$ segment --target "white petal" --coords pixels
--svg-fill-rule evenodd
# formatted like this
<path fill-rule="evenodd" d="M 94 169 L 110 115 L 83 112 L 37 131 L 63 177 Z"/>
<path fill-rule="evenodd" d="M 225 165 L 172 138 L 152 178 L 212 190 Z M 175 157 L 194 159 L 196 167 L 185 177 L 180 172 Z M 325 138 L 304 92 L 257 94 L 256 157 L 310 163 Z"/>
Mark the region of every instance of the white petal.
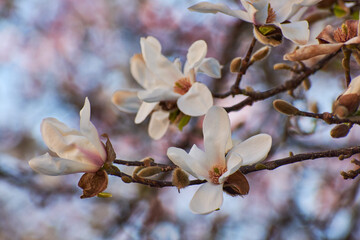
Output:
<path fill-rule="evenodd" d="M 161 46 L 160 42 L 156 38 L 152 36 L 149 36 L 143 39 L 147 42 L 147 43 L 152 45 L 158 52 L 161 52 Z"/>
<path fill-rule="evenodd" d="M 227 167 L 227 171 L 224 173 L 222 175 L 219 179 L 220 184 L 221 183 L 225 182 L 226 178 L 238 170 L 242 164 L 242 158 L 239 154 L 235 153 L 232 153 L 230 156 L 229 153 L 226 157 Z"/>
<path fill-rule="evenodd" d="M 216 106 L 212 106 L 205 116 L 203 124 L 203 128 L 204 140 L 205 151 L 210 167 L 217 165 L 225 166 L 225 152 L 229 137 L 231 135 L 230 122 L 227 112 L 223 108 Z"/>
<path fill-rule="evenodd" d="M 260 25 L 265 24 L 268 16 L 268 2 L 266 1 L 254 1 L 250 3 L 249 10 L 248 10 L 251 15 L 252 13 L 253 19 L 253 23 L 256 25 Z M 251 5 L 252 5 L 254 9 L 251 9 Z"/>
<path fill-rule="evenodd" d="M 298 11 L 301 8 L 296 5 L 302 1 L 303 0 L 299 0 L 293 1 L 295 0 L 290 1 L 288 0 L 284 0 L 280 1 L 279 0 L 275 1 L 272 1 L 277 3 L 275 4 L 270 5 L 273 7 L 275 11 L 275 15 L 276 19 L 274 20 L 278 23 L 281 23 L 285 21 L 286 20 L 290 20 L 288 19 Z"/>
<path fill-rule="evenodd" d="M 142 54 L 135 54 L 130 60 L 130 71 L 135 80 L 144 88 L 146 89 L 153 88 L 157 86 L 160 86 L 167 85 L 167 83 L 165 83 L 160 79 L 156 76 L 154 75 L 152 71 L 148 69 L 143 58 Z"/>
<path fill-rule="evenodd" d="M 223 200 L 223 185 L 221 184 L 217 185 L 207 182 L 200 186 L 200 187 L 196 192 L 193 197 L 190 203 L 190 208 L 193 213 L 200 214 L 206 214 L 214 211 L 220 208 L 222 204 Z"/>
<path fill-rule="evenodd" d="M 190 174 L 196 178 L 200 177 L 198 175 L 198 174 L 193 171 L 193 167 L 192 163 L 198 161 L 182 149 L 174 147 L 170 147 L 169 149 L 168 147 L 167 154 L 168 158 L 176 165 Z"/>
<path fill-rule="evenodd" d="M 233 10 L 229 8 L 224 4 L 215 4 L 207 2 L 201 2 L 199 3 L 194 5 L 188 8 L 190 11 L 194 11 L 204 13 L 212 13 L 214 14 L 220 12 L 231 16 L 236 17 L 248 22 L 252 22 L 252 21 L 249 15 L 245 11 L 239 10 Z"/>
<path fill-rule="evenodd" d="M 357 77 L 351 80 L 350 85 L 349 85 L 347 90 L 343 93 L 343 95 L 355 93 L 360 94 L 360 76 Z"/>
<path fill-rule="evenodd" d="M 182 71 L 182 66 L 180 58 L 176 58 L 173 62 L 173 64 L 180 70 L 178 71 Z"/>
<path fill-rule="evenodd" d="M 46 154 L 34 158 L 29 161 L 29 164 L 32 169 L 40 173 L 53 176 L 69 174 L 81 172 L 95 172 L 101 167 L 88 163 L 84 163 L 67 159 L 52 157 L 47 153 Z"/>
<path fill-rule="evenodd" d="M 138 98 L 137 93 L 138 90 L 134 90 L 128 89 L 130 90 L 119 90 L 115 92 L 112 96 L 112 102 L 122 111 L 128 113 L 134 113 L 138 112 L 139 109 L 141 104 L 141 100 Z"/>
<path fill-rule="evenodd" d="M 177 104 L 178 108 L 185 114 L 191 116 L 199 116 L 203 115 L 209 110 L 212 105 L 213 107 L 213 100 L 212 95 L 210 91 L 207 87 L 207 86 L 201 83 L 195 82 L 186 94 L 185 94 L 178 99 Z"/>
<path fill-rule="evenodd" d="M 97 165 L 102 166 L 105 160 L 93 143 L 89 141 L 90 140 L 77 130 L 69 128 L 63 123 L 54 118 L 47 118 L 42 121 L 41 127 L 41 131 L 44 142 L 48 146 L 50 150 L 56 153 L 60 157 L 65 159 L 69 159 L 85 163 L 89 163 Z M 106 152 L 105 155 L 106 158 Z"/>
<path fill-rule="evenodd" d="M 294 42 L 295 43 L 302 45 L 306 44 L 309 38 L 309 34 L 310 34 L 309 30 L 308 23 L 307 21 L 298 21 L 296 22 L 280 24 L 280 26 L 283 36 L 288 39 Z"/>
<path fill-rule="evenodd" d="M 205 152 L 200 149 L 194 144 L 191 149 L 189 153 L 190 156 L 194 159 L 192 162 L 188 162 L 189 165 L 193 171 L 194 172 L 195 172 L 199 179 L 209 179 L 209 171 L 211 168 L 208 163 L 207 157 L 205 153 Z"/>
<path fill-rule="evenodd" d="M 152 113 L 149 124 L 148 131 L 150 137 L 156 140 L 160 139 L 166 132 L 170 123 L 169 118 L 169 112 L 160 110 L 159 110 Z"/>
<path fill-rule="evenodd" d="M 144 121 L 149 114 L 153 111 L 156 106 L 158 106 L 158 102 L 146 103 L 148 102 L 142 102 L 142 103 L 135 118 L 135 123 L 138 124 Z"/>
<path fill-rule="evenodd" d="M 205 58 L 201 63 L 198 68 L 198 71 L 203 73 L 211 77 L 216 78 L 220 78 L 221 76 L 221 66 L 219 62 L 214 58 Z"/>
<path fill-rule="evenodd" d="M 160 53 L 157 48 L 156 48 L 150 43 L 141 39 L 141 43 L 142 55 L 144 59 L 146 65 L 148 69 L 150 69 L 153 74 L 165 84 L 172 87 L 175 81 L 179 79 L 184 77 L 180 70 L 169 60 Z"/>
<path fill-rule="evenodd" d="M 169 88 L 160 87 L 156 88 L 147 90 L 142 90 L 138 92 L 138 97 L 142 100 L 148 102 L 170 101 L 174 101 L 178 99 L 181 95 L 177 93 L 173 92 L 173 88 Z"/>
<path fill-rule="evenodd" d="M 268 153 L 270 150 L 272 142 L 272 139 L 270 135 L 266 134 L 259 134 L 254 136 L 235 146 L 234 147 L 229 153 L 228 152 L 230 158 L 232 154 L 239 154 L 242 158 L 243 160 L 242 165 L 250 165 L 254 164 L 263 160 L 267 157 Z"/>
<path fill-rule="evenodd" d="M 84 105 L 80 112 L 80 132 L 86 137 L 87 137 L 90 142 L 95 146 L 99 153 L 102 159 L 105 161 L 107 156 L 103 143 L 100 141 L 98 132 L 96 128 L 92 123 L 90 120 L 90 103 L 87 97 L 86 97 Z"/>
<path fill-rule="evenodd" d="M 199 40 L 195 42 L 190 46 L 190 47 L 187 54 L 187 60 L 184 67 L 184 72 L 186 76 L 187 74 L 191 68 L 194 68 L 198 66 L 204 58 L 206 56 L 207 50 L 207 45 L 205 41 L 203 40 Z"/>

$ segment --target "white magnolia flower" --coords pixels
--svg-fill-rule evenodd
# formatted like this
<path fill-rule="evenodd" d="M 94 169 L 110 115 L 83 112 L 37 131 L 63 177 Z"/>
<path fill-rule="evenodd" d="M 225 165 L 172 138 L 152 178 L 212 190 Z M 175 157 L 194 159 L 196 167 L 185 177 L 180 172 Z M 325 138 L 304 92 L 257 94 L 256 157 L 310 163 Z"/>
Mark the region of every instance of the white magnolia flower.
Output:
<path fill-rule="evenodd" d="M 207 46 L 205 41 L 201 40 L 194 42 L 189 48 L 186 61 L 183 72 L 181 70 L 181 65 L 178 59 L 172 62 L 161 54 L 161 46 L 158 40 L 154 36 L 140 39 L 141 49 L 142 53 L 133 56 L 130 62 L 131 72 L 136 81 L 140 84 L 143 89 L 130 89 L 120 90 L 114 93 L 112 101 L 121 110 L 127 112 L 137 112 L 135 123 L 142 123 L 148 115 L 152 113 L 148 131 L 150 136 L 155 139 L 161 138 L 165 133 L 170 123 L 169 118 L 170 110 L 177 106 L 182 113 L 191 116 L 199 116 L 204 115 L 213 104 L 213 100 L 212 95 L 206 85 L 195 81 L 195 76 L 196 72 L 202 72 L 212 77 L 216 78 L 220 78 L 220 65 L 216 59 L 212 58 L 205 58 L 207 51 Z"/>
<path fill-rule="evenodd" d="M 104 146 L 100 140 L 98 133 L 94 125 L 90 121 L 90 104 L 88 99 L 86 97 L 84 106 L 80 112 L 80 131 L 70 128 L 63 123 L 54 118 L 48 118 L 44 119 L 41 125 L 41 131 L 43 139 L 45 143 L 51 151 L 56 153 L 59 157 L 53 157 L 47 153 L 41 156 L 36 157 L 30 160 L 29 164 L 32 169 L 40 173 L 48 175 L 61 175 L 82 172 L 97 172 L 106 160 L 107 156 Z"/>
<path fill-rule="evenodd" d="M 259 41 L 266 44 L 277 45 L 269 42 L 264 42 L 261 37 L 260 37 L 256 27 L 268 25 L 273 25 L 280 28 L 282 36 L 298 44 L 306 44 L 309 37 L 308 21 L 293 21 L 289 22 L 302 7 L 314 5 L 321 0 L 241 0 L 244 10 L 233 10 L 224 4 L 215 4 L 208 2 L 201 2 L 190 7 L 189 10 L 205 13 L 215 13 L 220 12 L 243 20 L 255 24 L 254 31 L 255 35 Z"/>
<path fill-rule="evenodd" d="M 208 180 L 196 192 L 190 203 L 190 208 L 194 213 L 203 214 L 209 213 L 217 209 L 222 205 L 223 199 L 223 185 L 229 176 L 234 173 L 243 165 L 248 165 L 256 163 L 265 159 L 271 147 L 272 140 L 270 135 L 264 134 L 259 134 L 248 139 L 234 146 L 231 137 L 230 121 L 225 110 L 221 107 L 213 106 L 206 115 L 204 121 L 203 128 L 205 152 L 201 150 L 194 144 L 189 153 L 187 153 L 182 149 L 172 147 L 167 150 L 167 155 L 175 164 L 195 177 L 202 180 Z"/>

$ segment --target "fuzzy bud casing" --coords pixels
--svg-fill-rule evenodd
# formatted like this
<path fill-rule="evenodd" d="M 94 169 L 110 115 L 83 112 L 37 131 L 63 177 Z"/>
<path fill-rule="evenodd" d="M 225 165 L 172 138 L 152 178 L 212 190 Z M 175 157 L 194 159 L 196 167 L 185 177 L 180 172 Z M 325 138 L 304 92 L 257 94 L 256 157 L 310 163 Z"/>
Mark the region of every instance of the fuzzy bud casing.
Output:
<path fill-rule="evenodd" d="M 189 180 L 188 174 L 183 171 L 182 169 L 178 168 L 176 168 L 173 172 L 172 177 L 172 181 L 173 185 L 180 189 L 184 188 L 189 185 L 190 181 Z"/>
<path fill-rule="evenodd" d="M 278 100 L 273 101 L 273 107 L 279 112 L 288 115 L 296 115 L 299 111 L 298 109 L 286 101 L 280 99 L 276 99 Z"/>

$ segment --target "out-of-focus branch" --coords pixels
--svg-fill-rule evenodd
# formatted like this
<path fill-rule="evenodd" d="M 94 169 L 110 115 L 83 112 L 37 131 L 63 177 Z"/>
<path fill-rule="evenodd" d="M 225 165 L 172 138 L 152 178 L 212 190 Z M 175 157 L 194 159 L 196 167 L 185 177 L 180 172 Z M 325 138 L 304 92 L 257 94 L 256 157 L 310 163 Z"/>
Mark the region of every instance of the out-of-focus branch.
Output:
<path fill-rule="evenodd" d="M 276 87 L 263 92 L 256 92 L 241 90 L 241 93 L 248 96 L 248 97 L 239 103 L 234 105 L 230 107 L 226 107 L 225 110 L 229 112 L 239 110 L 248 105 L 252 105 L 254 102 L 266 99 L 271 97 L 279 93 L 294 89 L 298 87 L 303 81 L 311 75 L 315 73 L 322 68 L 334 57 L 342 50 L 338 50 L 338 51 L 328 55 L 315 64 L 312 68 L 306 68 L 302 74 L 298 75 L 287 81 L 283 84 Z"/>

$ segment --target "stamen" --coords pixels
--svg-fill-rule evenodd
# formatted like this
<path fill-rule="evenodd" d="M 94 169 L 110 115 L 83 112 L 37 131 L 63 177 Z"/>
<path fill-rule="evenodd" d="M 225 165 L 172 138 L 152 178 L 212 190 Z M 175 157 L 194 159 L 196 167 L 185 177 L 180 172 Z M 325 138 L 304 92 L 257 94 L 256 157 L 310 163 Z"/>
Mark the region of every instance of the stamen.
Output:
<path fill-rule="evenodd" d="M 268 17 L 267 15 L 266 23 L 271 23 L 275 21 L 276 17 L 275 11 L 273 9 L 270 4 L 269 2 L 268 7 Z"/>
<path fill-rule="evenodd" d="M 191 88 L 192 84 L 189 77 L 185 77 L 176 81 L 174 85 L 174 92 L 179 94 L 183 95 L 188 92 L 189 89 Z"/>
<path fill-rule="evenodd" d="M 222 174 L 226 172 L 227 170 L 226 166 L 214 165 L 216 166 L 213 166 L 212 170 L 209 171 L 209 175 L 210 181 L 214 184 L 221 184 L 219 183 L 219 179 L 222 175 Z"/>

